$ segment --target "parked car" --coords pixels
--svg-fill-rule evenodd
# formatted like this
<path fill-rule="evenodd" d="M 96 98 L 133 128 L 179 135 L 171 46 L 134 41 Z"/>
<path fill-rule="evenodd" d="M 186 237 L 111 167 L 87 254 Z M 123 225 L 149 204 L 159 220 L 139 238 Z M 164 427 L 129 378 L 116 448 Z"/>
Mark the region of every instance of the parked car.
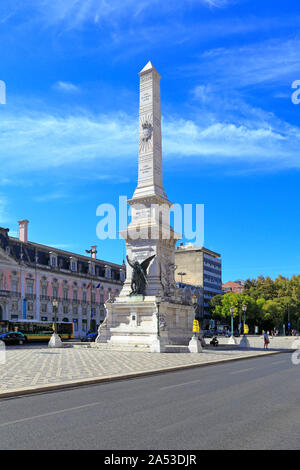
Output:
<path fill-rule="evenodd" d="M 88 333 L 85 337 L 81 338 L 81 342 L 94 342 L 96 339 L 98 335 L 98 333 L 92 332 L 93 333 Z"/>
<path fill-rule="evenodd" d="M 215 334 L 221 336 L 227 336 L 227 331 L 229 330 L 221 329 L 217 329 Z"/>
<path fill-rule="evenodd" d="M 0 335 L 0 340 L 4 342 L 6 344 L 4 345 L 19 344 L 21 345 L 27 342 L 27 338 L 23 333 L 19 332 L 7 332 Z"/>
<path fill-rule="evenodd" d="M 203 330 L 203 335 L 204 339 L 205 337 L 212 338 L 215 334 L 213 330 Z"/>

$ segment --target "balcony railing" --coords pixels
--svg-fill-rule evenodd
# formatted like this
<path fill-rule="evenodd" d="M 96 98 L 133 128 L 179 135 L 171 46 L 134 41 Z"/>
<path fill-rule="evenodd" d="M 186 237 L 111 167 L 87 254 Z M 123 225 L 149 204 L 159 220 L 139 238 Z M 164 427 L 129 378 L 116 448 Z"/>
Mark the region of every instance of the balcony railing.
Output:
<path fill-rule="evenodd" d="M 6 297 L 10 295 L 10 291 L 6 290 L 0 289 L 0 296 L 2 296 Z"/>

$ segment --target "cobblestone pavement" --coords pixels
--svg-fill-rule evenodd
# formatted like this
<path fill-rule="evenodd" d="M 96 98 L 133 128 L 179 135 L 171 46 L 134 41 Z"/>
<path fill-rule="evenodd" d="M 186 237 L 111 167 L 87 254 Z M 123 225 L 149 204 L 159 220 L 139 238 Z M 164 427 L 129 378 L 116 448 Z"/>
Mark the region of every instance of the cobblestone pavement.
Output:
<path fill-rule="evenodd" d="M 256 355 L 259 356 L 273 353 L 260 350 L 205 350 L 200 354 L 176 353 L 165 353 L 161 354 L 145 352 L 127 352 L 80 348 L 49 349 L 45 346 L 28 346 L 6 347 L 6 364 L 0 364 L 0 395 L 15 390 L 33 389 L 51 385 L 71 384 L 82 380 L 97 379 L 113 376 L 132 374 L 147 371 L 162 370 L 176 367 L 207 363 L 229 359 Z"/>

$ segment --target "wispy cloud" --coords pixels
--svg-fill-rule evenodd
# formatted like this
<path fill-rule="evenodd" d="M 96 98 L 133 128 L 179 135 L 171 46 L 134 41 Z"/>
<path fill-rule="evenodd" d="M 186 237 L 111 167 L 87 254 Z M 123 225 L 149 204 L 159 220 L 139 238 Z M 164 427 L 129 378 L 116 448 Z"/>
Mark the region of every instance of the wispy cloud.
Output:
<path fill-rule="evenodd" d="M 68 198 L 68 196 L 65 192 L 59 191 L 55 191 L 50 193 L 37 196 L 33 199 L 37 202 L 46 202 L 59 200 Z"/>
<path fill-rule="evenodd" d="M 221 86 L 225 84 L 228 89 L 257 85 L 271 84 L 280 82 L 289 85 L 292 78 L 299 76 L 300 62 L 299 50 L 300 48 L 300 39 L 296 38 L 283 40 L 282 39 L 274 39 L 261 42 L 248 44 L 244 46 L 231 48 L 220 48 L 205 51 L 198 59 L 195 63 L 189 65 L 183 68 L 190 75 L 197 75 L 205 71 L 205 76 L 213 78 L 214 86 Z"/>
<path fill-rule="evenodd" d="M 80 91 L 80 88 L 72 83 L 71 82 L 57 81 L 53 86 L 53 88 L 59 91 L 65 92 L 68 93 L 76 93 Z"/>
<path fill-rule="evenodd" d="M 102 179 L 117 169 L 124 168 L 130 163 L 134 165 L 137 161 L 138 149 L 138 123 L 136 117 L 123 113 L 118 113 L 111 115 L 95 115 L 89 114 L 61 116 L 60 117 L 49 114 L 26 115 L 25 111 L 17 116 L 8 116 L 0 121 L 0 160 L 3 177 L 9 178 L 10 174 L 18 175 L 19 172 L 38 171 L 46 171 L 57 168 L 68 168 L 70 172 L 88 168 L 92 175 L 99 174 L 99 164 L 102 169 Z M 189 119 L 165 117 L 163 121 L 163 157 L 173 159 L 184 157 L 189 161 L 194 163 L 206 161 L 211 164 L 222 163 L 234 160 L 238 162 L 258 164 L 271 161 L 279 168 L 300 168 L 298 153 L 300 141 L 300 129 L 277 119 L 270 114 L 257 111 L 242 122 L 224 120 L 214 115 L 207 119 Z M 60 189 L 51 193 L 39 196 L 39 201 L 62 198 L 66 196 Z"/>

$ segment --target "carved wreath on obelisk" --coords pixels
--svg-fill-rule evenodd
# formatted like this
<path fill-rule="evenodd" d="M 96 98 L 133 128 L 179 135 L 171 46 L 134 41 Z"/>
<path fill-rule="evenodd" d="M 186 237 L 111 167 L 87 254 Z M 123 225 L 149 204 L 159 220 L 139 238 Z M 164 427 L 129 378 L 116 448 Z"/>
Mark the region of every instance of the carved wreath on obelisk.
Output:
<path fill-rule="evenodd" d="M 127 260 L 129 264 L 133 269 L 131 281 L 131 293 L 128 295 L 144 295 L 147 282 L 147 270 L 151 261 L 156 255 L 152 255 L 141 263 L 137 261 L 131 262 L 127 255 Z"/>
<path fill-rule="evenodd" d="M 140 151 L 144 151 L 148 150 L 149 147 L 150 149 L 150 144 L 152 136 L 153 130 L 152 119 L 152 115 L 148 115 L 146 116 L 142 116 L 141 120 L 140 137 Z"/>

